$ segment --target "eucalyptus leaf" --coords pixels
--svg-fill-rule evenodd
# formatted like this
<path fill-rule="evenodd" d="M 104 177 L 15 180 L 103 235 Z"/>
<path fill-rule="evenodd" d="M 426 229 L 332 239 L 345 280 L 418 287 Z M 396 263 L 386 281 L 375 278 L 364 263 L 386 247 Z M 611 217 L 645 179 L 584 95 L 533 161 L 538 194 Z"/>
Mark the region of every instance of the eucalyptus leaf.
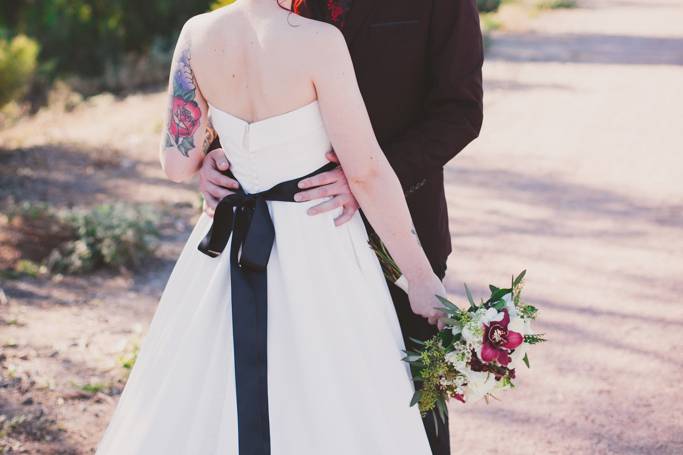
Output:
<path fill-rule="evenodd" d="M 418 360 L 422 357 L 419 355 L 409 355 L 403 358 L 405 359 L 402 359 L 409 362 L 413 362 Z"/>
<path fill-rule="evenodd" d="M 517 276 L 513 282 L 513 287 L 517 286 L 521 283 L 525 276 L 527 271 L 525 269 Z"/>
<path fill-rule="evenodd" d="M 467 298 L 470 304 L 470 307 L 476 307 L 472 294 L 466 283 L 465 282 L 464 286 L 466 293 Z"/>
<path fill-rule="evenodd" d="M 452 313 L 457 314 L 461 313 L 461 310 L 454 304 L 447 299 L 441 296 L 436 295 L 437 298 L 445 308 L 451 311 Z"/>
<path fill-rule="evenodd" d="M 419 345 L 424 345 L 425 343 L 424 341 L 416 339 L 412 337 L 409 337 L 410 340 L 418 344 Z"/>
<path fill-rule="evenodd" d="M 413 406 L 418 403 L 422 395 L 422 391 L 420 390 L 416 390 L 411 400 L 410 405 L 411 406 Z"/>
<path fill-rule="evenodd" d="M 437 399 L 436 402 L 438 411 L 442 421 L 443 422 L 445 423 L 446 419 L 447 409 L 445 402 L 441 399 Z"/>

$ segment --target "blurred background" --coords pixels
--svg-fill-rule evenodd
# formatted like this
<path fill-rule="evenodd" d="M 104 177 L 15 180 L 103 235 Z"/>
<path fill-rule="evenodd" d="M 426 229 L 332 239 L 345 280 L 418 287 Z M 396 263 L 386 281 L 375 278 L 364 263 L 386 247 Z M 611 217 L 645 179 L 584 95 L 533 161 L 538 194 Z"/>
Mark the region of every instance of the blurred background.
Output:
<path fill-rule="evenodd" d="M 451 435 L 454 454 L 683 454 L 683 353 L 683 87 L 683 1 L 677 0 L 478 0 L 486 45 L 484 126 L 480 137 L 445 167 L 454 252 L 449 261 L 447 286 L 454 299 L 463 299 L 463 281 L 482 297 L 489 283 L 502 284 L 525 267 L 528 271 L 526 298 L 541 309 L 537 328 L 551 340 L 531 351 L 531 370 L 518 372 L 519 387 L 491 404 L 451 405 Z M 186 18 L 230 2 L 151 0 L 1 0 L 0 5 L 0 453 L 59 454 L 92 454 L 127 378 L 170 271 L 202 207 L 195 183 L 178 185 L 165 179 L 157 159 L 170 54 Z"/>

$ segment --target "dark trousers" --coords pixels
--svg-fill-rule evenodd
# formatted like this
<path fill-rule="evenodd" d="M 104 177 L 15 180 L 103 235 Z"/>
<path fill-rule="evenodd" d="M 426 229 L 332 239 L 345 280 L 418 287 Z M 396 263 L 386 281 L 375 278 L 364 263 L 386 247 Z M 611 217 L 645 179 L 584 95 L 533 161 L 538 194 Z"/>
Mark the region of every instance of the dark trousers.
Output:
<path fill-rule="evenodd" d="M 389 288 L 395 306 L 402 332 L 405 345 L 408 350 L 415 348 L 415 343 L 409 339 L 414 338 L 420 340 L 425 340 L 434 335 L 437 331 L 436 326 L 430 325 L 425 318 L 419 316 L 412 312 L 407 294 L 396 286 L 390 283 Z M 450 444 L 448 418 L 444 424 L 437 415 L 438 429 L 438 436 L 436 430 L 433 416 L 429 412 L 423 420 L 432 452 L 435 455 L 450 455 Z M 435 273 L 442 279 L 445 277 L 446 263 L 443 266 L 435 269 Z"/>

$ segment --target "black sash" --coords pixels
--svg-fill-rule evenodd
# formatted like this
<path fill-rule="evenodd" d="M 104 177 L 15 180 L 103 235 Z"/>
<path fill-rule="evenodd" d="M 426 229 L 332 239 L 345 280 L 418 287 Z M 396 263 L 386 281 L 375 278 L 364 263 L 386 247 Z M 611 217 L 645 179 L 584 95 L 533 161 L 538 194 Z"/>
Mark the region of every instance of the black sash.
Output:
<path fill-rule="evenodd" d="M 281 183 L 266 191 L 254 194 L 246 194 L 241 188 L 233 194 L 227 196 L 220 201 L 215 211 L 212 225 L 208 233 L 198 246 L 199 251 L 215 258 L 223 252 L 231 235 L 233 239 L 230 252 L 230 263 L 234 354 L 238 427 L 239 455 L 270 455 L 270 439 L 268 405 L 267 366 L 267 265 L 275 238 L 275 232 L 266 201 L 294 202 L 293 196 L 300 191 L 298 181 L 333 169 L 338 165 L 329 163 L 321 168 L 303 177 Z"/>

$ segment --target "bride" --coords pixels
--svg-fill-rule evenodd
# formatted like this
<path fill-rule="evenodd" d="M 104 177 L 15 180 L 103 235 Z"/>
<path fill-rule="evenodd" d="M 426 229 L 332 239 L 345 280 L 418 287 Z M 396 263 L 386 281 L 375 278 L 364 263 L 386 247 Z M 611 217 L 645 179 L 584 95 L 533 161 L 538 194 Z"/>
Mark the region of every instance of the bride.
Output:
<path fill-rule="evenodd" d="M 402 361 L 404 346 L 397 318 L 378 260 L 368 246 L 366 230 L 360 215 L 337 227 L 334 213 L 309 217 L 307 211 L 315 202 L 295 202 L 298 180 L 329 168 L 325 154 L 333 148 L 363 211 L 409 281 L 410 308 L 433 324 L 441 324 L 436 295 L 446 295 L 441 281 L 435 276 L 417 239 L 401 188 L 376 139 L 358 86 L 345 40 L 335 26 L 294 15 L 284 0 L 240 0 L 232 6 L 192 18 L 182 29 L 173 59 L 169 89 L 168 113 L 161 152 L 161 164 L 171 181 L 186 181 L 200 169 L 209 120 L 218 134 L 239 188 L 221 201 L 213 217 L 201 214 L 170 276 L 123 393 L 96 451 L 100 455 L 171 455 L 175 454 L 234 455 L 427 455 L 431 453 L 418 408 L 408 406 L 414 389 L 408 365 Z"/>

